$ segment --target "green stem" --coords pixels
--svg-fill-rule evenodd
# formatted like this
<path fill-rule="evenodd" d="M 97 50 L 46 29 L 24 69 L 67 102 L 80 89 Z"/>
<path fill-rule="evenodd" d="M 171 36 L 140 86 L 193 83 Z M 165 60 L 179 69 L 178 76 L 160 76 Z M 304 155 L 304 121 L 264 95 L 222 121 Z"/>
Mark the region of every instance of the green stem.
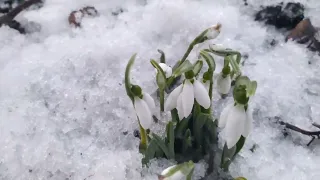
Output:
<path fill-rule="evenodd" d="M 159 89 L 161 90 L 159 91 L 160 95 L 160 108 L 163 113 L 164 110 L 164 90 Z"/>
<path fill-rule="evenodd" d="M 189 46 L 187 50 L 181 60 L 182 61 L 178 61 L 173 67 L 173 71 L 174 70 L 180 66 L 187 58 L 192 50 L 195 44 L 195 40 L 193 41 L 192 42 Z"/>
<path fill-rule="evenodd" d="M 210 100 L 212 100 L 212 96 L 213 86 L 213 77 L 212 79 L 213 73 L 209 73 L 211 74 L 210 83 L 209 90 L 209 94 Z"/>

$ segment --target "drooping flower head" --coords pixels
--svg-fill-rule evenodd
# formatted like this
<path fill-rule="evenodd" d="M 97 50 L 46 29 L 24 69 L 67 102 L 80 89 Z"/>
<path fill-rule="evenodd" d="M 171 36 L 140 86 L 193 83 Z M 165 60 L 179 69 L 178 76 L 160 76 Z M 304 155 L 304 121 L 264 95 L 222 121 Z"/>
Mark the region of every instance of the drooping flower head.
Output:
<path fill-rule="evenodd" d="M 203 108 L 207 109 L 210 107 L 211 103 L 210 98 L 207 91 L 205 86 L 198 80 L 194 77 L 188 78 L 188 75 L 186 75 L 186 78 L 183 83 L 171 92 L 167 99 L 165 103 L 165 109 L 166 111 L 170 111 L 175 108 L 177 109 L 179 117 L 179 119 L 187 118 L 190 115 L 193 108 L 194 102 L 194 98 Z"/>
<path fill-rule="evenodd" d="M 234 147 L 239 140 L 241 136 L 246 137 L 249 135 L 251 128 L 252 121 L 252 117 L 250 112 L 248 108 L 244 108 L 246 106 L 238 103 L 231 103 L 225 107 L 221 113 L 218 125 L 220 128 L 224 128 L 224 137 L 226 141 L 228 149 Z"/>
<path fill-rule="evenodd" d="M 139 119 L 139 121 L 141 125 L 144 129 L 148 129 L 151 127 L 153 120 L 152 116 L 154 112 L 155 108 L 155 103 L 152 97 L 147 93 L 142 93 L 142 91 L 140 87 L 138 86 L 133 86 L 132 88 L 136 95 L 134 97 L 134 108 Z"/>

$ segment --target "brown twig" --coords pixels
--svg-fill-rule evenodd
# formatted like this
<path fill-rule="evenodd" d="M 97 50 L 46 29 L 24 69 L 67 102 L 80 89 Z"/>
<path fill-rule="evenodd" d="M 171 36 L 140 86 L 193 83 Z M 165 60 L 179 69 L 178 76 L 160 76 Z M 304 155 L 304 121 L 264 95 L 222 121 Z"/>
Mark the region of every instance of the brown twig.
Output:
<path fill-rule="evenodd" d="M 308 147 L 315 139 L 316 138 L 320 139 L 320 131 L 310 131 L 304 130 L 298 127 L 288 123 L 281 121 L 278 122 L 282 125 L 283 125 L 287 128 L 300 133 L 304 135 L 310 136 L 312 138 L 307 145 Z M 320 128 L 320 125 L 319 125 L 315 123 L 313 123 L 313 126 Z"/>
<path fill-rule="evenodd" d="M 0 17 L 0 26 L 6 24 L 10 24 L 15 17 L 22 11 L 33 5 L 37 3 L 39 3 L 43 0 L 30 0 L 26 1 L 22 3 L 15 8 L 13 9 L 8 13 Z"/>

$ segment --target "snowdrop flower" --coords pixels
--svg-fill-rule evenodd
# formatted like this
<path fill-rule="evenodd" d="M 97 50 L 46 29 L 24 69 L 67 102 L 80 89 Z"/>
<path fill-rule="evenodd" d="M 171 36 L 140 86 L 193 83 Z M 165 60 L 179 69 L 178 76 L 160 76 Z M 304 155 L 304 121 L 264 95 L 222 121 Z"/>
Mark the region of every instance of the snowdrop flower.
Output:
<path fill-rule="evenodd" d="M 175 108 L 177 109 L 179 118 L 181 119 L 186 118 L 189 116 L 192 110 L 194 102 L 194 98 L 203 108 L 207 109 L 210 107 L 211 103 L 210 98 L 207 91 L 205 86 L 199 81 L 195 78 L 193 83 L 191 83 L 190 79 L 186 79 L 183 84 L 182 84 L 172 91 L 168 97 L 166 102 L 165 103 L 165 109 L 166 111 L 170 111 Z"/>
<path fill-rule="evenodd" d="M 137 115 L 139 119 L 141 125 L 144 129 L 148 129 L 151 127 L 153 120 L 152 115 L 155 108 L 155 103 L 153 99 L 148 93 L 144 93 L 142 99 L 140 97 L 136 96 L 134 98 L 134 107 Z"/>
<path fill-rule="evenodd" d="M 158 179 L 161 180 L 180 180 L 186 176 L 178 169 L 176 171 L 174 170 L 177 166 L 178 165 L 174 165 L 172 166 L 171 166 L 162 171 L 161 175 L 158 176 Z"/>
<path fill-rule="evenodd" d="M 166 76 L 166 78 L 169 78 L 172 74 L 172 68 L 166 64 L 164 63 L 159 63 L 159 65 L 164 72 Z M 156 75 L 158 72 L 158 71 L 156 68 L 155 71 Z"/>
<path fill-rule="evenodd" d="M 221 24 L 219 23 L 216 25 L 215 25 L 210 28 L 209 29 L 207 32 L 205 36 L 209 39 L 214 39 L 220 34 Z"/>
<path fill-rule="evenodd" d="M 248 112 L 248 107 L 246 112 L 244 105 L 240 104 L 233 105 L 235 104 L 233 103 L 225 107 L 223 111 L 221 113 L 218 125 L 220 128 L 224 128 L 225 134 L 225 138 L 228 148 L 230 149 L 236 145 L 241 136 L 246 137 L 248 136 L 251 129 L 252 118 L 251 113 Z"/>
<path fill-rule="evenodd" d="M 194 167 L 194 163 L 191 161 L 180 164 L 171 166 L 162 171 L 162 172 L 158 177 L 159 180 L 181 180 L 184 178 L 185 178 L 193 171 Z"/>
<path fill-rule="evenodd" d="M 224 94 L 228 94 L 229 90 L 230 92 L 231 84 L 231 78 L 229 73 L 226 77 L 223 77 L 223 76 L 222 72 L 217 78 L 217 89 L 219 93 Z"/>

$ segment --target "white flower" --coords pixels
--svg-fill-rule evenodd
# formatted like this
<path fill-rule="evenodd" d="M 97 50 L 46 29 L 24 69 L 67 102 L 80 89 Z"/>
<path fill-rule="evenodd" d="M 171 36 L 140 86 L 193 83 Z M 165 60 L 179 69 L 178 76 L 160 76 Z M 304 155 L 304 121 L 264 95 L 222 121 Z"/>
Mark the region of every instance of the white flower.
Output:
<path fill-rule="evenodd" d="M 221 128 L 226 128 L 224 129 L 225 135 L 225 139 L 227 143 L 227 145 L 229 149 L 235 146 L 236 142 L 237 143 L 241 136 L 246 137 L 248 136 L 251 129 L 252 119 L 252 117 L 251 112 L 245 110 L 244 105 L 240 104 L 234 105 L 234 103 L 227 105 L 221 113 L 218 125 Z"/>
<path fill-rule="evenodd" d="M 165 103 L 165 109 L 166 111 L 170 111 L 175 108 L 177 109 L 178 113 L 180 119 L 187 118 L 190 114 L 192 110 L 194 102 L 194 98 L 203 108 L 207 109 L 210 107 L 211 103 L 210 98 L 207 91 L 205 86 L 199 81 L 195 79 L 193 85 L 189 79 L 186 79 L 185 82 L 172 91 L 168 97 Z"/>
<path fill-rule="evenodd" d="M 172 166 L 171 166 L 162 171 L 161 175 L 158 176 L 158 179 L 161 180 L 181 180 L 186 177 L 179 169 L 174 170 L 177 166 L 178 165 L 174 165 Z"/>
<path fill-rule="evenodd" d="M 218 25 L 215 25 L 210 28 L 209 29 L 205 36 L 209 39 L 215 39 L 220 33 L 221 24 L 216 24 Z"/>
<path fill-rule="evenodd" d="M 137 115 L 139 119 L 139 121 L 141 125 L 144 129 L 148 129 L 151 127 L 153 120 L 152 115 L 155 108 L 155 103 L 151 96 L 147 93 L 144 93 L 142 99 L 136 96 L 134 98 L 134 107 Z"/>
<path fill-rule="evenodd" d="M 186 179 L 187 176 L 191 175 L 193 174 L 191 174 L 194 168 L 194 163 L 191 161 L 187 162 L 185 162 L 181 164 L 171 166 L 162 171 L 162 172 L 158 177 L 159 180 L 179 180 Z"/>
<path fill-rule="evenodd" d="M 172 68 L 166 64 L 164 63 L 159 63 L 159 65 L 164 72 L 166 76 L 166 78 L 169 78 L 172 74 Z M 156 75 L 158 72 L 158 71 L 156 68 L 155 71 Z"/>
<path fill-rule="evenodd" d="M 217 89 L 219 93 L 224 94 L 228 94 L 230 90 L 231 86 L 231 78 L 229 74 L 225 77 L 222 76 L 222 74 L 218 74 L 220 75 L 217 78 Z"/>

